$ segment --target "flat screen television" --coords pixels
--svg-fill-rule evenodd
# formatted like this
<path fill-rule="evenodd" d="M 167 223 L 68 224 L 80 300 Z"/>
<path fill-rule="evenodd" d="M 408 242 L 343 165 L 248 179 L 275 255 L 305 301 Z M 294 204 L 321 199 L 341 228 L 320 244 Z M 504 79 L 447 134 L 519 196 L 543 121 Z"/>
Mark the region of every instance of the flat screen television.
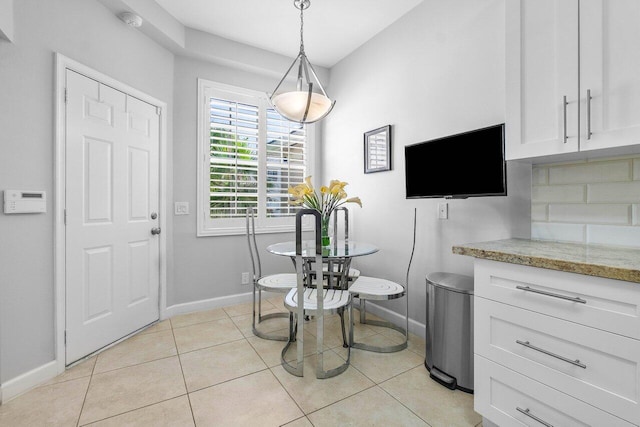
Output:
<path fill-rule="evenodd" d="M 504 123 L 405 146 L 405 166 L 406 198 L 460 198 L 507 195 L 506 164 L 504 153 Z"/>

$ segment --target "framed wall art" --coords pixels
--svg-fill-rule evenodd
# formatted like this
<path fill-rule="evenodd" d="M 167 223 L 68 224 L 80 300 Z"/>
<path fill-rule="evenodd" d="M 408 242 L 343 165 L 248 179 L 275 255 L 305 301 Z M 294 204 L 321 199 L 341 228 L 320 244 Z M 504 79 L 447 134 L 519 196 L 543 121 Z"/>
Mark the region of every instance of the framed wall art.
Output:
<path fill-rule="evenodd" d="M 364 173 L 371 173 L 391 170 L 391 125 L 387 125 L 364 133 Z"/>

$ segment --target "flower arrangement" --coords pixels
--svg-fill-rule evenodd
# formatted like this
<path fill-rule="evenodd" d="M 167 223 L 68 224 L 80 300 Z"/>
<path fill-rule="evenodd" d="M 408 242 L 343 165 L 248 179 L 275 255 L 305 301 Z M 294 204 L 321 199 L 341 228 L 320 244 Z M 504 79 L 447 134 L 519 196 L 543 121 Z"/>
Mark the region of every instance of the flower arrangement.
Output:
<path fill-rule="evenodd" d="M 322 217 L 322 227 L 323 245 L 328 245 L 328 224 L 330 216 L 335 209 L 346 203 L 355 203 L 362 207 L 362 203 L 359 197 L 355 197 L 347 198 L 347 194 L 344 188 L 349 183 L 338 180 L 331 180 L 329 186 L 322 186 L 318 195 L 311 182 L 311 176 L 307 176 L 304 183 L 289 187 L 288 192 L 294 199 L 289 202 L 293 205 L 298 205 L 306 208 L 318 210 Z"/>

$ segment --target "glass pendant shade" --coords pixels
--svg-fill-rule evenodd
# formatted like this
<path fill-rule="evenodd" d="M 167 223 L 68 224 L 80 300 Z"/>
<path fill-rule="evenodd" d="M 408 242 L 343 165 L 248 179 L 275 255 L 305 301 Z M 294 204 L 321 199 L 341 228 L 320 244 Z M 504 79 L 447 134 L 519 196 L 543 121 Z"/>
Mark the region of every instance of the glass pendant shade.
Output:
<path fill-rule="evenodd" d="M 301 10 L 301 37 L 300 52 L 276 87 L 274 91 L 269 97 L 271 104 L 278 113 L 289 120 L 301 123 L 312 123 L 322 119 L 330 112 L 335 104 L 335 100 L 331 100 L 326 93 L 304 51 L 303 36 L 303 10 L 309 7 L 309 0 L 295 0 L 294 5 Z M 293 75 L 292 70 L 297 70 L 297 74 Z"/>
<path fill-rule="evenodd" d="M 285 92 L 273 97 L 272 104 L 279 114 L 292 121 L 310 123 L 320 120 L 330 112 L 333 106 L 334 102 L 324 95 L 316 93 L 312 93 L 309 101 L 309 93 L 301 91 L 292 91 L 290 92 Z"/>

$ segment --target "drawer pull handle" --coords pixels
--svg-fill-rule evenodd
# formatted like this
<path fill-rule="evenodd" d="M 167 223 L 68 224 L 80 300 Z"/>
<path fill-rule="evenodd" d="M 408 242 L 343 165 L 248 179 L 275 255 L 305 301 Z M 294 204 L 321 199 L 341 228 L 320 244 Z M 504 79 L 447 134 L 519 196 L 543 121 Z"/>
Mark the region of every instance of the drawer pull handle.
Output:
<path fill-rule="evenodd" d="M 591 100 L 593 99 L 591 95 L 591 91 L 589 88 L 587 91 L 586 99 L 587 103 L 586 105 L 587 113 L 586 111 L 587 117 L 587 140 L 590 140 L 592 136 L 591 125 Z"/>
<path fill-rule="evenodd" d="M 577 359 L 572 360 L 548 351 L 530 344 L 529 341 L 524 341 L 516 340 L 516 343 L 526 347 L 545 354 L 561 360 L 581 368 L 586 369 L 586 365 L 582 363 Z"/>
<path fill-rule="evenodd" d="M 553 425 L 549 423 L 546 422 L 540 418 L 532 414 L 528 408 L 527 409 L 523 409 L 519 407 L 516 407 L 517 411 L 518 411 L 527 416 L 533 419 L 543 425 L 547 427 L 553 427 Z"/>
<path fill-rule="evenodd" d="M 567 100 L 567 96 L 563 96 L 563 102 L 562 100 L 563 108 L 563 143 L 566 144 L 568 139 L 567 132 L 567 106 L 568 104 Z"/>
<path fill-rule="evenodd" d="M 540 294 L 561 299 L 570 301 L 583 304 L 586 304 L 587 301 L 578 297 L 571 297 L 559 294 L 549 292 L 540 290 L 534 289 L 528 286 L 523 286 L 517 285 L 515 289 L 523 290 L 529 292 Z"/>

